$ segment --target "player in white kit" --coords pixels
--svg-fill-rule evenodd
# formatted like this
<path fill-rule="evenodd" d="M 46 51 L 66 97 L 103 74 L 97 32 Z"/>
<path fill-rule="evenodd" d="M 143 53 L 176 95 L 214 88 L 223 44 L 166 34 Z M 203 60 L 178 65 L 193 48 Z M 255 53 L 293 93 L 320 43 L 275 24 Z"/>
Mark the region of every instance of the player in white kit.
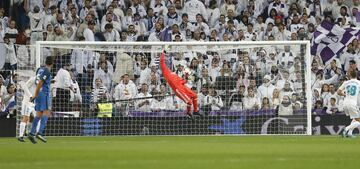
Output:
<path fill-rule="evenodd" d="M 346 115 L 349 115 L 352 120 L 351 124 L 344 129 L 342 133 L 343 138 L 344 137 L 349 137 L 353 138 L 354 137 L 352 133 L 354 129 L 360 126 L 360 116 L 358 104 L 359 100 L 358 99 L 360 91 L 360 82 L 357 78 L 357 71 L 353 70 L 349 70 L 348 72 L 348 76 L 350 80 L 344 82 L 339 88 L 337 92 L 340 96 L 345 96 L 345 98 L 343 104 L 343 108 Z"/>
<path fill-rule="evenodd" d="M 20 142 L 24 142 L 25 141 L 24 138 L 25 130 L 26 128 L 30 129 L 32 127 L 26 125 L 31 125 L 31 123 L 29 123 L 29 118 L 32 112 L 35 116 L 36 113 L 34 107 L 35 107 L 34 103 L 33 103 L 29 101 L 32 94 L 30 91 L 35 91 L 35 86 L 36 88 L 35 81 L 36 77 L 31 77 L 26 83 L 22 81 L 20 82 L 19 83 L 21 88 L 24 92 L 21 109 L 22 121 L 21 119 L 19 130 L 19 135 L 18 139 Z"/>

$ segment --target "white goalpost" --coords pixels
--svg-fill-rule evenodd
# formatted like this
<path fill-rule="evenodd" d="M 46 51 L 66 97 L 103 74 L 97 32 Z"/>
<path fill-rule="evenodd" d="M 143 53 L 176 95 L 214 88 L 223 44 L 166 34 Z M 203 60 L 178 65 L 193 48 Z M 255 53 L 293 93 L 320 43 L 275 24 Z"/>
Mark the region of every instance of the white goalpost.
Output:
<path fill-rule="evenodd" d="M 240 135 L 257 134 L 265 135 L 269 134 L 284 135 L 311 135 L 312 131 L 311 106 L 312 108 L 310 41 L 275 41 L 201 42 L 111 42 L 59 41 L 37 41 L 35 48 L 35 57 L 36 68 L 30 68 L 29 73 L 42 65 L 46 57 L 53 57 L 55 62 L 52 72 L 54 82 L 52 86 L 52 115 L 49 119 L 45 134 L 51 136 L 95 136 L 118 135 Z M 170 88 L 163 76 L 159 64 L 159 57 L 162 50 L 166 50 L 166 64 L 169 69 L 186 81 L 185 85 L 197 94 L 199 107 L 201 116 L 195 116 L 191 119 L 186 117 L 186 105 Z M 70 82 L 56 80 L 61 79 L 57 73 L 61 68 L 69 72 Z"/>

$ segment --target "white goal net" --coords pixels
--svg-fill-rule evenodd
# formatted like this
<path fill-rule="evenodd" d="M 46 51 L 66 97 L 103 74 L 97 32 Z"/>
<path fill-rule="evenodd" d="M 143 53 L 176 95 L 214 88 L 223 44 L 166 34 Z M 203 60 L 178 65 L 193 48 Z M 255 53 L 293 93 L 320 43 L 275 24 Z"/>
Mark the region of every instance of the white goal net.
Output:
<path fill-rule="evenodd" d="M 311 134 L 311 92 L 309 80 L 310 64 L 310 42 L 291 41 L 287 42 L 185 42 L 181 43 L 173 42 L 120 42 L 116 43 L 102 42 L 37 42 L 36 48 L 35 67 L 29 67 L 29 74 L 34 74 L 35 69 L 42 65 L 46 57 L 54 57 L 55 63 L 51 72 L 53 76 L 51 115 L 45 133 L 52 136 L 86 136 L 109 135 L 183 135 L 248 134 Z M 159 65 L 159 56 L 164 49 L 166 50 L 165 59 L 166 66 L 175 74 L 187 82 L 176 86 L 185 86 L 197 94 L 200 117 L 195 115 L 192 119 L 187 118 L 187 104 L 176 94 L 165 79 Z"/>

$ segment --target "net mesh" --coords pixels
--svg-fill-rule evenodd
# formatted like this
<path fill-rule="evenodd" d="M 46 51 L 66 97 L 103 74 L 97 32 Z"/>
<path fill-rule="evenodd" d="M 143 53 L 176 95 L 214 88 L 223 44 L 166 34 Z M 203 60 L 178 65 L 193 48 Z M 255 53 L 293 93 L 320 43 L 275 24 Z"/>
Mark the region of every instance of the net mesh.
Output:
<path fill-rule="evenodd" d="M 19 64 L 16 70 L 24 81 L 33 76 L 36 69 L 35 62 L 37 58 L 42 65 L 46 57 L 54 57 L 55 63 L 51 71 L 53 77 L 51 115 L 46 131 L 46 135 L 66 136 L 101 135 L 184 135 L 203 134 L 306 134 L 306 128 L 308 124 L 306 90 L 306 55 L 307 49 L 305 44 L 248 44 L 208 44 L 196 45 L 189 43 L 160 45 L 156 44 L 140 44 L 136 45 L 114 44 L 45 44 L 40 45 L 40 57 L 28 57 L 36 59 L 32 60 L 21 61 L 23 68 Z M 174 73 L 186 81 L 185 85 L 197 94 L 199 107 L 201 116 L 195 116 L 191 119 L 186 117 L 187 105 L 183 100 L 178 97 L 165 80 L 159 65 L 159 57 L 163 49 L 166 49 L 165 61 L 168 68 Z M 28 46 L 27 48 L 30 53 L 34 50 Z M 24 76 L 19 72 L 25 70 Z"/>

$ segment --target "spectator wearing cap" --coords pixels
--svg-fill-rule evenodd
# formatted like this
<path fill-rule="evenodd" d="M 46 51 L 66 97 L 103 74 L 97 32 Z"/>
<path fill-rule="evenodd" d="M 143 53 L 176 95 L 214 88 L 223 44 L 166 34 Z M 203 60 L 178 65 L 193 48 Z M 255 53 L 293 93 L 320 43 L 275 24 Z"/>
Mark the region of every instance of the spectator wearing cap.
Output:
<path fill-rule="evenodd" d="M 266 97 L 270 99 L 272 98 L 272 94 L 275 88 L 276 87 L 272 84 L 271 83 L 271 79 L 270 75 L 265 75 L 263 79 L 263 81 L 262 85 L 258 87 L 257 92 L 258 90 L 258 96 L 261 101 L 264 97 Z"/>
<path fill-rule="evenodd" d="M 207 19 L 208 17 L 205 5 L 200 1 L 198 0 L 188 0 L 186 3 L 185 1 L 184 10 L 183 12 L 188 14 L 189 20 L 191 23 L 195 23 L 196 21 L 196 16 L 197 14 L 201 14 L 205 19 L 205 22 L 207 22 Z"/>
<path fill-rule="evenodd" d="M 113 98 L 116 100 L 125 99 L 130 99 L 134 98 L 137 94 L 137 88 L 135 84 L 131 79 L 130 81 L 129 73 L 128 75 L 127 73 L 123 75 L 122 74 L 120 83 L 115 87 L 114 92 Z M 129 107 L 129 102 L 116 102 L 116 109 L 118 110 L 117 112 L 123 113 L 120 115 L 126 116 L 129 114 L 125 114 L 126 112 L 125 110 L 128 105 Z"/>
<path fill-rule="evenodd" d="M 101 24 L 101 31 L 103 32 L 107 31 L 105 29 L 105 25 L 107 24 L 111 24 L 116 31 L 120 32 L 122 31 L 121 24 L 119 22 L 115 21 L 113 21 L 113 15 L 114 17 L 113 13 L 107 13 L 106 16 L 105 22 L 104 20 Z"/>
<path fill-rule="evenodd" d="M 143 18 L 147 15 L 146 12 L 146 11 L 143 5 L 141 5 L 140 0 L 133 0 L 132 3 L 132 4 L 129 9 L 131 9 L 133 14 L 138 13 L 139 13 L 140 17 Z"/>
<path fill-rule="evenodd" d="M 141 111 L 146 112 L 150 112 L 151 110 L 151 105 L 150 107 L 152 100 L 151 98 L 146 98 L 148 99 L 140 99 L 135 101 L 135 109 Z M 141 98 L 148 97 L 152 97 L 148 90 L 148 84 L 144 83 L 142 84 L 141 85 L 141 89 L 140 93 L 137 94 L 135 98 Z"/>
<path fill-rule="evenodd" d="M 84 29 L 83 36 L 84 34 L 85 40 L 86 41 L 95 41 L 95 23 L 96 25 L 95 21 L 92 20 L 88 22 L 88 27 Z"/>
<path fill-rule="evenodd" d="M 71 76 L 69 72 L 71 69 L 71 64 L 70 62 L 66 62 L 65 64 L 64 62 L 62 68 L 59 69 L 55 77 L 54 78 L 55 82 L 54 86 L 56 89 L 56 94 L 54 100 L 54 106 L 55 104 L 54 110 L 57 111 L 63 112 L 64 111 L 68 111 L 70 110 L 70 106 L 69 102 L 70 98 L 70 90 L 74 91 L 72 87 L 72 81 Z"/>

